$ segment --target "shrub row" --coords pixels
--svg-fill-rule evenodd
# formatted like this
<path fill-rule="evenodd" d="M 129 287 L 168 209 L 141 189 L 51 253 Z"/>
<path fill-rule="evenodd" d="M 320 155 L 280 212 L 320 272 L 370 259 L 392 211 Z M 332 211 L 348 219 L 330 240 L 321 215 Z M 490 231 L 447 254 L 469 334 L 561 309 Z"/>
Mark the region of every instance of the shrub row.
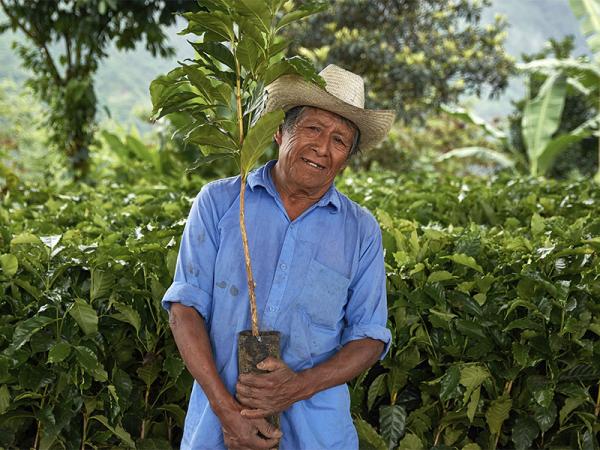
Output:
<path fill-rule="evenodd" d="M 600 195 L 593 184 L 505 178 L 482 180 L 420 174 L 400 177 L 386 173 L 348 174 L 338 183 L 340 189 L 376 213 L 383 231 L 388 277 L 390 324 L 395 341 L 385 360 L 351 383 L 352 407 L 363 448 L 452 448 L 472 450 L 479 448 L 597 448 L 600 366 L 600 263 Z M 0 446 L 50 448 L 112 447 L 165 448 L 178 445 L 191 380 L 177 354 L 159 301 L 172 276 L 180 234 L 194 193 L 200 188 L 200 179 L 176 187 L 148 185 L 124 186 L 108 181 L 93 187 L 81 186 L 62 188 L 16 184 L 6 191 L 0 205 Z"/>

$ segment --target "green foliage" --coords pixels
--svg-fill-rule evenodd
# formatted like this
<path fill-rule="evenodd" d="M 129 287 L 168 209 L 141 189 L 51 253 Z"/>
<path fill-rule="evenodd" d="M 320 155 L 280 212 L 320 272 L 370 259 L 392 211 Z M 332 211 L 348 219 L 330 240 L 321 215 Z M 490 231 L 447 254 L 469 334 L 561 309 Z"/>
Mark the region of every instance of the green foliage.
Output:
<path fill-rule="evenodd" d="M 382 227 L 388 277 L 389 324 L 393 334 L 392 348 L 384 361 L 370 372 L 378 375 L 362 377 L 363 406 L 353 411 L 377 430 L 382 439 L 395 433 L 394 422 L 389 420 L 389 406 L 401 406 L 406 413 L 406 425 L 398 445 L 402 448 L 444 446 L 455 448 L 592 448 L 597 445 L 598 381 L 600 377 L 599 275 L 600 228 L 597 187 L 589 180 L 572 183 L 499 176 L 488 181 L 426 174 L 398 175 L 372 172 L 364 175 L 349 173 L 339 185 L 353 198 L 375 212 Z M 376 442 L 371 432 L 361 440 Z"/>
<path fill-rule="evenodd" d="M 141 179 L 142 171 L 138 171 L 139 184 L 122 185 L 110 179 L 91 188 L 86 185 L 71 185 L 61 189 L 27 183 L 10 189 L 0 205 L 0 406 L 0 447 L 67 448 L 122 446 L 128 448 L 153 444 L 162 449 L 178 445 L 191 378 L 184 368 L 170 334 L 166 314 L 160 306 L 160 300 L 173 275 L 177 244 L 192 197 L 204 181 L 198 180 L 172 188 L 150 179 L 148 184 Z M 181 187 L 190 189 L 190 196 L 182 195 Z"/>
<path fill-rule="evenodd" d="M 78 176 L 85 176 L 89 168 L 89 150 L 93 140 L 97 100 L 94 91 L 93 79 L 100 60 L 106 56 L 106 48 L 113 42 L 118 49 L 133 49 L 138 41 L 143 39 L 147 48 L 152 54 L 165 56 L 172 54 L 172 49 L 166 45 L 161 26 L 173 23 L 175 19 L 174 12 L 191 5 L 182 0 L 174 0 L 166 2 L 135 2 L 119 0 L 92 0 L 88 1 L 64 0 L 53 2 L 42 1 L 0 0 L 0 6 L 8 22 L 0 24 L 0 33 L 9 29 L 21 31 L 27 39 L 28 44 L 17 42 L 13 43 L 24 66 L 32 72 L 28 84 L 49 109 L 47 123 L 52 143 L 68 157 L 73 171 Z"/>
<path fill-rule="evenodd" d="M 286 74 L 295 74 L 318 83 L 322 83 L 311 65 L 300 57 L 284 58 L 283 51 L 291 43 L 278 35 L 279 30 L 323 8 L 317 2 L 295 10 L 293 3 L 280 0 L 261 2 L 237 2 L 223 0 L 219 1 L 200 1 L 203 11 L 183 14 L 189 24 L 180 34 L 194 34 L 198 42 L 190 42 L 197 54 L 196 59 L 177 68 L 153 81 L 150 87 L 155 119 L 178 112 L 178 133 L 185 142 L 198 145 L 204 155 L 195 164 L 206 164 L 229 157 L 237 161 L 243 180 L 272 142 L 272 137 L 283 119 L 283 112 L 275 111 L 261 117 L 264 106 L 264 87 L 277 78 Z"/>
<path fill-rule="evenodd" d="M 444 445 L 451 448 L 593 448 L 595 440 L 600 348 L 599 269 L 600 234 L 599 191 L 589 182 L 571 183 L 499 176 L 491 180 L 433 175 L 424 172 L 401 176 L 379 171 L 358 175 L 348 171 L 337 186 L 376 213 L 382 228 L 388 277 L 389 325 L 393 333 L 393 346 L 385 361 L 351 385 L 352 405 L 362 448 L 427 448 Z M 205 181 L 192 177 L 161 184 L 150 163 L 132 159 L 127 186 L 109 176 L 94 187 L 38 185 L 23 181 L 6 191 L 0 209 L 0 446 L 15 446 L 80 448 L 82 441 L 93 447 L 132 446 L 164 449 L 178 446 L 191 382 L 168 331 L 167 317 L 158 304 L 174 273 L 177 244 L 192 197 Z"/>
<path fill-rule="evenodd" d="M 588 125 L 595 118 L 597 111 L 595 85 L 600 79 L 593 70 L 588 72 L 587 67 L 593 67 L 582 59 L 578 60 L 569 59 L 573 46 L 573 36 L 557 41 L 551 39 L 545 49 L 535 54 L 522 56 L 526 64 L 522 66 L 528 73 L 529 96 L 534 97 L 538 95 L 543 84 L 554 74 L 563 74 L 566 78 L 566 88 L 563 111 L 555 135 L 559 137 L 552 146 L 548 146 L 545 153 L 552 158 L 553 163 L 547 172 L 549 176 L 565 178 L 571 171 L 576 170 L 585 175 L 592 176 L 597 165 L 597 141 Z M 515 112 L 509 117 L 511 141 L 514 148 L 521 154 L 526 154 L 522 131 L 523 112 L 527 98 L 515 103 Z M 557 145 L 561 147 L 559 159 L 554 155 Z M 549 59 L 550 55 L 557 59 Z"/>
<path fill-rule="evenodd" d="M 380 1 L 364 0 L 333 0 L 327 13 L 312 17 L 304 24 L 289 29 L 288 35 L 294 38 L 290 51 L 295 53 L 302 51 L 320 65 L 334 63 L 365 76 L 369 89 L 374 95 L 366 100 L 369 106 L 397 109 L 400 118 L 408 119 L 435 111 L 441 104 L 454 102 L 464 93 L 481 93 L 484 85 L 488 85 L 494 93 L 506 88 L 507 79 L 513 68 L 513 62 L 503 49 L 505 23 L 499 18 L 491 25 L 481 26 L 481 10 L 491 2 L 487 0 L 476 2 L 465 0 L 456 1 L 422 0 Z"/>

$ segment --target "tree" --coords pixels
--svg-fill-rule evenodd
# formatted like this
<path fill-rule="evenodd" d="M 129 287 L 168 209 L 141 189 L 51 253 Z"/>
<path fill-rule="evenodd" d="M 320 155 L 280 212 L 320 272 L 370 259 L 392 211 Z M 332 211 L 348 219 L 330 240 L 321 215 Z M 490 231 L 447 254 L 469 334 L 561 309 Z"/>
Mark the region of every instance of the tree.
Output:
<path fill-rule="evenodd" d="M 295 45 L 290 50 L 296 53 L 302 46 L 317 64 L 334 63 L 365 76 L 374 95 L 366 100 L 369 107 L 396 108 L 400 117 L 406 119 L 413 118 L 435 109 L 441 104 L 454 102 L 462 94 L 482 94 L 484 85 L 489 85 L 492 94 L 498 93 L 507 86 L 507 78 L 513 69 L 513 61 L 503 50 L 504 31 L 506 24 L 498 17 L 493 25 L 480 26 L 482 8 L 490 4 L 490 0 L 477 1 L 463 0 L 337 0 L 327 13 L 312 17 L 308 22 L 291 30 Z"/>
<path fill-rule="evenodd" d="M 228 0 L 197 0 L 203 10 L 183 14 L 190 24 L 181 34 L 195 35 L 198 41 L 190 42 L 198 54 L 196 60 L 185 63 L 153 81 L 150 87 L 155 119 L 177 113 L 180 125 L 178 132 L 186 142 L 200 146 L 204 155 L 196 164 L 209 164 L 221 159 L 234 159 L 240 170 L 240 211 L 239 218 L 247 279 L 251 316 L 252 336 L 259 336 L 254 280 L 245 221 L 245 196 L 247 176 L 270 144 L 276 131 L 284 118 L 284 112 L 280 110 L 263 113 L 266 100 L 263 88 L 281 76 L 291 74 L 322 85 L 323 81 L 308 61 L 300 57 L 284 58 L 283 52 L 291 43 L 279 35 L 284 28 L 322 9 L 320 2 L 313 2 L 305 7 L 295 8 L 293 3 L 285 0 L 246 1 Z"/>
<path fill-rule="evenodd" d="M 145 47 L 154 55 L 168 56 L 175 52 L 166 44 L 166 36 L 160 28 L 175 21 L 174 12 L 194 5 L 184 0 L 154 1 L 107 0 L 63 0 L 57 1 L 35 0 L 0 0 L 0 6 L 8 21 L 0 25 L 0 33 L 9 29 L 21 31 L 27 39 L 27 44 L 13 44 L 20 56 L 24 66 L 33 73 L 27 82 L 49 109 L 47 124 L 51 132 L 50 141 L 63 151 L 69 159 L 75 178 L 85 177 L 89 168 L 89 147 L 93 140 L 97 100 L 94 91 L 94 75 L 102 58 L 107 57 L 106 49 L 112 42 L 119 49 L 132 49 L 140 41 L 144 41 Z"/>

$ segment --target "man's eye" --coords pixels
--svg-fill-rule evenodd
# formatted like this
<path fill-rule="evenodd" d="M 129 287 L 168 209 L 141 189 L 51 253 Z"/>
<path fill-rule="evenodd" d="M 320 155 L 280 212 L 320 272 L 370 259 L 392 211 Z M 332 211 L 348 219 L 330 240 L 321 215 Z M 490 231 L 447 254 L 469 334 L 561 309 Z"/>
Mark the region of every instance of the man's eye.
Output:
<path fill-rule="evenodd" d="M 311 131 L 315 131 L 316 132 L 320 131 L 320 128 L 317 126 L 308 126 L 308 127 Z"/>

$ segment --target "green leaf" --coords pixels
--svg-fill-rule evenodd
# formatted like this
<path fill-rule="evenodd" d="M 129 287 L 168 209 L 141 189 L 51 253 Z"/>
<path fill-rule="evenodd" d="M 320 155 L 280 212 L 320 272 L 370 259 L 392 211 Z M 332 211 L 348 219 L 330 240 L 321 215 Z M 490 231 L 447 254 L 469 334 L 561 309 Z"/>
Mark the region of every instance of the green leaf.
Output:
<path fill-rule="evenodd" d="M 479 386 L 472 392 L 467 409 L 467 416 L 472 424 L 473 421 L 479 404 L 481 389 L 481 387 Z"/>
<path fill-rule="evenodd" d="M 139 313 L 131 307 L 119 302 L 117 302 L 112 305 L 120 312 L 109 315 L 115 319 L 132 325 L 135 329 L 138 335 L 141 327 L 141 319 Z"/>
<path fill-rule="evenodd" d="M 455 279 L 456 277 L 450 273 L 446 271 L 434 271 L 428 276 L 427 281 L 428 283 L 432 283 L 450 280 Z"/>
<path fill-rule="evenodd" d="M 582 33 L 586 38 L 589 48 L 592 50 L 596 64 L 600 64 L 600 6 L 596 0 L 568 0 L 575 16 L 581 21 L 581 29 Z"/>
<path fill-rule="evenodd" d="M 257 161 L 267 148 L 279 126 L 282 122 L 284 117 L 284 112 L 280 110 L 264 114 L 249 131 L 244 140 L 241 152 L 241 169 L 243 174 L 249 173 L 252 169 Z"/>
<path fill-rule="evenodd" d="M 445 112 L 453 117 L 463 121 L 469 123 L 479 126 L 483 130 L 490 136 L 502 141 L 507 138 L 506 133 L 496 128 L 472 112 L 462 107 L 455 107 L 447 105 L 442 105 L 441 109 Z"/>
<path fill-rule="evenodd" d="M 131 436 L 121 425 L 111 426 L 108 420 L 105 416 L 101 415 L 91 416 L 90 420 L 96 420 L 102 424 L 121 440 L 121 442 L 131 448 L 135 448 L 135 444 Z"/>
<path fill-rule="evenodd" d="M 276 31 L 278 31 L 287 26 L 295 22 L 297 22 L 309 16 L 325 10 L 327 9 L 327 4 L 319 2 L 307 2 L 301 7 L 297 7 L 293 10 L 286 14 L 282 16 L 278 23 L 277 22 Z"/>
<path fill-rule="evenodd" d="M 13 277 L 16 273 L 18 269 L 18 260 L 15 255 L 9 254 L 0 255 L 0 268 L 2 269 L 2 273 L 9 278 Z"/>
<path fill-rule="evenodd" d="M 89 373 L 93 373 L 98 366 L 98 360 L 96 354 L 92 350 L 87 347 L 83 346 L 75 346 L 74 348 L 76 352 L 77 360 L 82 368 Z"/>
<path fill-rule="evenodd" d="M 230 50 L 226 46 L 221 43 L 212 42 L 196 43 L 189 42 L 199 54 L 204 57 L 210 57 L 222 63 L 231 69 L 235 71 L 236 67 L 234 57 Z"/>
<path fill-rule="evenodd" d="M 417 435 L 411 433 L 407 434 L 401 441 L 398 450 L 424 450 L 423 442 L 421 440 Z"/>
<path fill-rule="evenodd" d="M 454 254 L 449 256 L 444 257 L 444 259 L 449 259 L 458 264 L 466 266 L 475 270 L 483 274 L 483 268 L 478 264 L 474 258 L 465 254 Z"/>
<path fill-rule="evenodd" d="M 533 441 L 539 434 L 539 430 L 536 423 L 532 418 L 528 417 L 519 416 L 516 420 L 515 424 L 512 430 L 511 440 L 515 443 L 515 450 L 526 450 L 531 448 Z"/>
<path fill-rule="evenodd" d="M 73 317 L 85 335 L 87 335 L 98 332 L 98 317 L 93 307 L 81 299 L 76 299 L 72 306 L 68 311 L 70 316 Z"/>
<path fill-rule="evenodd" d="M 225 14 L 220 11 L 212 11 L 208 12 L 184 13 L 183 16 L 190 22 L 187 28 L 179 33 L 181 35 L 190 33 L 201 34 L 208 32 L 212 32 L 218 36 L 223 40 L 229 42 L 234 40 L 233 24 L 230 18 Z"/>
<path fill-rule="evenodd" d="M 540 235 L 544 232 L 545 228 L 545 222 L 543 218 L 537 213 L 534 213 L 531 218 L 531 229 L 532 233 L 535 237 Z"/>
<path fill-rule="evenodd" d="M 460 394 L 459 386 L 460 374 L 460 369 L 456 366 L 451 366 L 444 375 L 441 380 L 440 399 L 445 402 L 453 398 L 457 398 Z"/>
<path fill-rule="evenodd" d="M 573 411 L 585 402 L 585 398 L 579 397 L 570 397 L 565 400 L 565 403 L 561 409 L 559 415 L 559 422 L 561 426 L 564 424 L 567 418 L 570 414 Z"/>
<path fill-rule="evenodd" d="M 18 324 L 12 337 L 12 341 L 9 347 L 6 351 L 10 354 L 19 349 L 30 340 L 33 335 L 49 324 L 56 320 L 45 316 L 34 316 Z"/>
<path fill-rule="evenodd" d="M 230 153 L 213 153 L 206 155 L 201 156 L 195 160 L 193 164 L 185 171 L 187 172 L 191 172 L 197 169 L 202 166 L 211 164 L 218 161 L 229 158 L 233 158 L 236 154 L 232 152 Z"/>
<path fill-rule="evenodd" d="M 67 342 L 61 341 L 54 344 L 51 348 L 48 354 L 48 363 L 57 363 L 62 361 L 68 357 L 71 351 L 71 345 Z"/>
<path fill-rule="evenodd" d="M 40 238 L 35 235 L 30 233 L 25 232 L 16 236 L 11 240 L 10 244 L 11 246 L 15 245 L 30 244 L 40 244 L 42 243 L 40 239 Z"/>
<path fill-rule="evenodd" d="M 548 407 L 544 407 L 538 404 L 534 404 L 533 407 L 534 414 L 533 416 L 539 427 L 542 433 L 546 433 L 553 425 L 556 420 L 557 416 L 557 408 L 555 403 L 552 401 Z"/>
<path fill-rule="evenodd" d="M 157 408 L 159 410 L 168 412 L 171 416 L 175 418 L 177 425 L 183 428 L 186 413 L 179 405 L 175 404 L 165 404 Z"/>
<path fill-rule="evenodd" d="M 474 443 L 470 443 L 461 448 L 463 449 L 461 450 L 481 450 L 481 448 L 478 444 Z"/>
<path fill-rule="evenodd" d="M 169 377 L 174 381 L 177 380 L 180 375 L 185 368 L 185 365 L 179 356 L 169 355 L 165 360 L 163 364 L 163 370 L 168 373 Z"/>
<path fill-rule="evenodd" d="M 7 412 L 9 408 L 11 403 L 10 398 L 10 393 L 8 387 L 8 385 L 4 384 L 3 383 L 1 387 L 0 385 L 0 415 L 2 415 L 6 413 Z"/>
<path fill-rule="evenodd" d="M 515 161 L 507 155 L 503 153 L 487 148 L 480 147 L 464 147 L 460 148 L 456 148 L 437 157 L 437 161 L 442 162 L 448 159 L 456 158 L 460 159 L 469 158 L 477 159 L 494 163 L 501 167 L 505 168 L 514 167 L 515 165 Z"/>
<path fill-rule="evenodd" d="M 108 296 L 112 289 L 114 284 L 114 275 L 109 272 L 98 269 L 92 269 L 91 278 L 90 299 L 93 303 L 94 300 Z"/>
<path fill-rule="evenodd" d="M 385 389 L 386 373 L 377 376 L 373 381 L 369 387 L 367 397 L 367 406 L 369 410 L 371 410 L 375 401 L 378 396 L 383 395 Z"/>
<path fill-rule="evenodd" d="M 145 384 L 149 387 L 156 381 L 161 370 L 161 367 L 157 359 L 152 362 L 143 366 L 138 368 L 136 372 L 141 380 L 143 380 Z"/>
<path fill-rule="evenodd" d="M 388 450 L 388 446 L 384 440 L 375 430 L 369 423 L 360 418 L 355 418 L 354 422 L 360 442 L 363 443 L 363 442 L 369 445 L 376 450 Z"/>
<path fill-rule="evenodd" d="M 404 407 L 397 405 L 390 405 L 380 407 L 380 428 L 382 437 L 388 442 L 388 448 L 395 448 L 399 440 L 404 434 L 407 415 Z"/>
<path fill-rule="evenodd" d="M 304 78 L 304 80 L 315 84 L 324 88 L 325 82 L 316 72 L 313 65 L 305 59 L 297 56 L 291 58 L 287 58 L 269 66 L 265 74 L 264 81 L 266 86 L 276 79 L 284 75 L 290 75 L 288 74 L 298 75 Z"/>
<path fill-rule="evenodd" d="M 539 163 L 540 156 L 550 141 L 551 137 L 557 130 L 559 126 L 565 99 L 566 87 L 566 77 L 559 73 L 555 73 L 547 78 L 535 99 L 529 100 L 526 104 L 523 114 L 522 122 L 523 136 L 526 143 L 528 156 L 532 175 L 538 175 Z"/>
<path fill-rule="evenodd" d="M 461 368 L 460 373 L 460 383 L 467 388 L 464 394 L 464 398 L 463 399 L 464 403 L 467 403 L 472 393 L 476 389 L 486 380 L 491 376 L 487 368 L 477 365 L 468 365 Z"/>
<path fill-rule="evenodd" d="M 492 401 L 485 415 L 487 423 L 490 429 L 490 431 L 493 435 L 497 435 L 501 432 L 502 425 L 506 419 L 508 419 L 512 406 L 512 400 L 508 394 L 505 394 L 500 397 Z"/>
<path fill-rule="evenodd" d="M 238 146 L 234 140 L 225 132 L 220 130 L 215 126 L 211 124 L 203 124 L 193 129 L 191 132 L 186 135 L 185 139 L 187 142 L 202 146 L 209 146 L 228 150 L 231 152 L 238 152 Z"/>

